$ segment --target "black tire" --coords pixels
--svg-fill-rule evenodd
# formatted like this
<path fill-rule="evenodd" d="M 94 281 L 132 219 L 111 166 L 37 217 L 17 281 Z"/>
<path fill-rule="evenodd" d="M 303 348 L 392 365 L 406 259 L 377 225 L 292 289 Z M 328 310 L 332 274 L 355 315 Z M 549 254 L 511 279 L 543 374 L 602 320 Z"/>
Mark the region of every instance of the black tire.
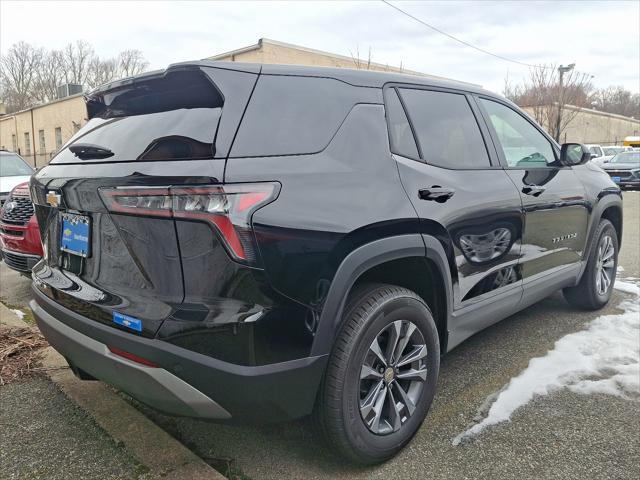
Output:
<path fill-rule="evenodd" d="M 314 423 L 329 445 L 336 449 L 349 460 L 362 464 L 373 464 L 382 462 L 392 457 L 410 441 L 421 425 L 433 400 L 439 368 L 440 353 L 438 332 L 430 309 L 420 297 L 408 289 L 396 286 L 380 284 L 368 284 L 361 287 L 350 295 L 345 311 L 343 325 L 334 345 L 318 396 L 314 413 Z M 382 403 L 391 416 L 391 405 L 404 405 L 394 417 L 398 424 L 383 423 L 393 430 L 385 433 L 374 433 L 364 420 L 360 410 L 363 384 L 361 371 L 367 358 L 377 359 L 370 349 L 372 343 L 397 325 L 401 325 L 399 332 L 404 331 L 407 338 L 405 351 L 401 347 L 404 337 L 400 334 L 396 349 L 390 348 L 392 359 L 397 351 L 397 359 L 388 363 L 398 376 L 388 382 L 387 374 L 371 382 L 384 382 L 385 396 Z M 404 366 L 400 366 L 402 353 L 417 349 L 420 344 L 426 346 L 426 356 L 419 359 L 419 369 L 426 368 L 426 379 L 412 380 L 411 387 L 401 378 Z M 395 390 L 397 398 L 409 391 L 410 387 L 416 401 L 395 403 L 393 394 Z M 382 349 L 387 350 L 391 341 L 389 335 Z M 407 336 L 406 331 L 413 331 L 415 336 Z M 421 340 L 415 343 L 410 341 L 417 338 Z M 408 404 L 413 410 L 410 415 Z"/>
<path fill-rule="evenodd" d="M 563 294 L 568 303 L 575 307 L 586 310 L 596 310 L 605 306 L 608 302 L 612 294 L 618 259 L 618 240 L 616 231 L 610 220 L 602 219 L 600 222 L 594 235 L 586 268 L 578 285 L 564 289 Z M 603 291 L 598 287 L 598 278 L 600 266 L 599 259 L 599 248 L 606 241 L 606 237 L 610 238 L 613 249 L 613 264 L 611 278 L 609 285 Z"/>

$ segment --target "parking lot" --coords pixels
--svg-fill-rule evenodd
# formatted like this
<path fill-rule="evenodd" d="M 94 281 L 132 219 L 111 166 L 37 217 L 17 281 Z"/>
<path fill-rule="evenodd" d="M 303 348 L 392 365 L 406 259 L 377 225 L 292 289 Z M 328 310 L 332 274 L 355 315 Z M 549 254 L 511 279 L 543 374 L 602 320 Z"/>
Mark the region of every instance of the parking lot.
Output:
<path fill-rule="evenodd" d="M 323 479 L 336 478 L 401 478 L 405 479 L 442 478 L 637 478 L 640 473 L 640 404 L 638 395 L 580 394 L 563 387 L 542 396 L 538 395 L 515 412 L 510 421 L 489 427 L 478 435 L 454 446 L 454 438 L 486 416 L 491 397 L 527 368 L 531 359 L 545 356 L 563 336 L 582 330 L 598 316 L 621 314 L 620 304 L 633 296 L 616 290 L 610 304 L 600 312 L 582 312 L 571 309 L 558 293 L 476 335 L 443 357 L 437 395 L 427 419 L 412 443 L 394 459 L 378 467 L 364 469 L 351 467 L 323 446 L 315 436 L 308 421 L 262 426 L 224 426 L 197 420 L 167 417 L 129 400 L 155 422 L 204 459 L 232 478 L 266 479 L 295 478 Z M 48 422 L 47 428 L 55 439 L 64 428 L 62 440 L 76 436 L 94 450 L 80 454 L 75 449 L 43 441 L 19 448 L 1 449 L 0 465 L 9 478 L 22 478 L 19 465 L 31 455 L 40 456 L 45 472 L 47 454 L 52 462 L 61 462 L 56 471 L 64 471 L 65 450 L 70 460 L 93 465 L 93 473 L 84 471 L 85 478 L 135 478 L 144 473 L 144 466 L 137 465 L 120 446 L 115 445 L 42 377 L 21 384 L 1 388 L 3 441 L 13 441 L 7 425 L 18 428 L 7 416 L 32 411 L 32 417 L 24 415 L 21 428 L 38 429 L 38 422 Z M 624 233 L 619 276 L 637 283 L 640 276 L 640 192 L 625 192 L 624 197 Z M 2 263 L 0 300 L 13 309 L 24 309 L 30 296 L 28 279 L 11 273 Z M 638 356 L 627 361 L 637 369 Z M 640 334 L 636 322 L 635 339 L 640 344 Z"/>

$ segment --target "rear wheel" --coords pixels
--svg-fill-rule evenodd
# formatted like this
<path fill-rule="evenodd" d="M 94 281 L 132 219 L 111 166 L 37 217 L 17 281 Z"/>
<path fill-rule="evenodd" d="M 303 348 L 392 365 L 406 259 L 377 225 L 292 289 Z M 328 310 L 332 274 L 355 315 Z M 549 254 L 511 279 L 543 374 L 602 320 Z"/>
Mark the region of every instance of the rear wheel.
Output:
<path fill-rule="evenodd" d="M 572 305 L 579 308 L 593 310 L 601 308 L 608 303 L 611 296 L 616 274 L 618 255 L 618 239 L 615 229 L 609 220 L 602 219 L 594 236 L 594 240 L 588 260 L 587 265 L 580 282 L 577 286 L 563 289 L 563 294 L 566 300 Z"/>
<path fill-rule="evenodd" d="M 371 464 L 383 461 L 393 456 L 409 442 L 422 423 L 434 396 L 440 357 L 438 334 L 433 317 L 428 307 L 420 297 L 405 288 L 387 285 L 367 285 L 351 297 L 347 307 L 344 324 L 335 344 L 323 382 L 314 414 L 318 426 L 328 442 L 348 458 L 359 463 Z"/>

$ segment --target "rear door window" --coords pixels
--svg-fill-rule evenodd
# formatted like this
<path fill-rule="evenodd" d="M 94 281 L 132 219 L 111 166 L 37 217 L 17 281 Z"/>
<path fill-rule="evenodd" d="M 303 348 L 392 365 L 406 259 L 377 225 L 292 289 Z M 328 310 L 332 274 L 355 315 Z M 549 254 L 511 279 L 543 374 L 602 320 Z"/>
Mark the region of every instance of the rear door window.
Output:
<path fill-rule="evenodd" d="M 401 88 L 399 91 L 418 141 L 423 160 L 429 164 L 452 169 L 487 168 L 491 165 L 484 141 L 474 114 L 464 94 L 428 90 Z"/>

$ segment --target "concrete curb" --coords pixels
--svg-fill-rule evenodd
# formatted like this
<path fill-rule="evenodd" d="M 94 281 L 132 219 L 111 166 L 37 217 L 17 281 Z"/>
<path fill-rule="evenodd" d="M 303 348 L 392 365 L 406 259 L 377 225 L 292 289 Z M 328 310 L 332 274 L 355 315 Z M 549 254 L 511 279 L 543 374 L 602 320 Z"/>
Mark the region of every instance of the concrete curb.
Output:
<path fill-rule="evenodd" d="M 150 469 L 150 474 L 168 480 L 224 480 L 225 477 L 137 410 L 104 384 L 96 381 L 80 381 L 73 375 L 63 357 L 49 346 L 43 354 L 43 365 L 48 376 L 65 394 L 73 402 L 93 418 L 96 423 L 116 441 L 121 443 L 139 462 Z M 0 302 L 0 323 L 18 327 L 30 327 L 13 312 Z"/>

